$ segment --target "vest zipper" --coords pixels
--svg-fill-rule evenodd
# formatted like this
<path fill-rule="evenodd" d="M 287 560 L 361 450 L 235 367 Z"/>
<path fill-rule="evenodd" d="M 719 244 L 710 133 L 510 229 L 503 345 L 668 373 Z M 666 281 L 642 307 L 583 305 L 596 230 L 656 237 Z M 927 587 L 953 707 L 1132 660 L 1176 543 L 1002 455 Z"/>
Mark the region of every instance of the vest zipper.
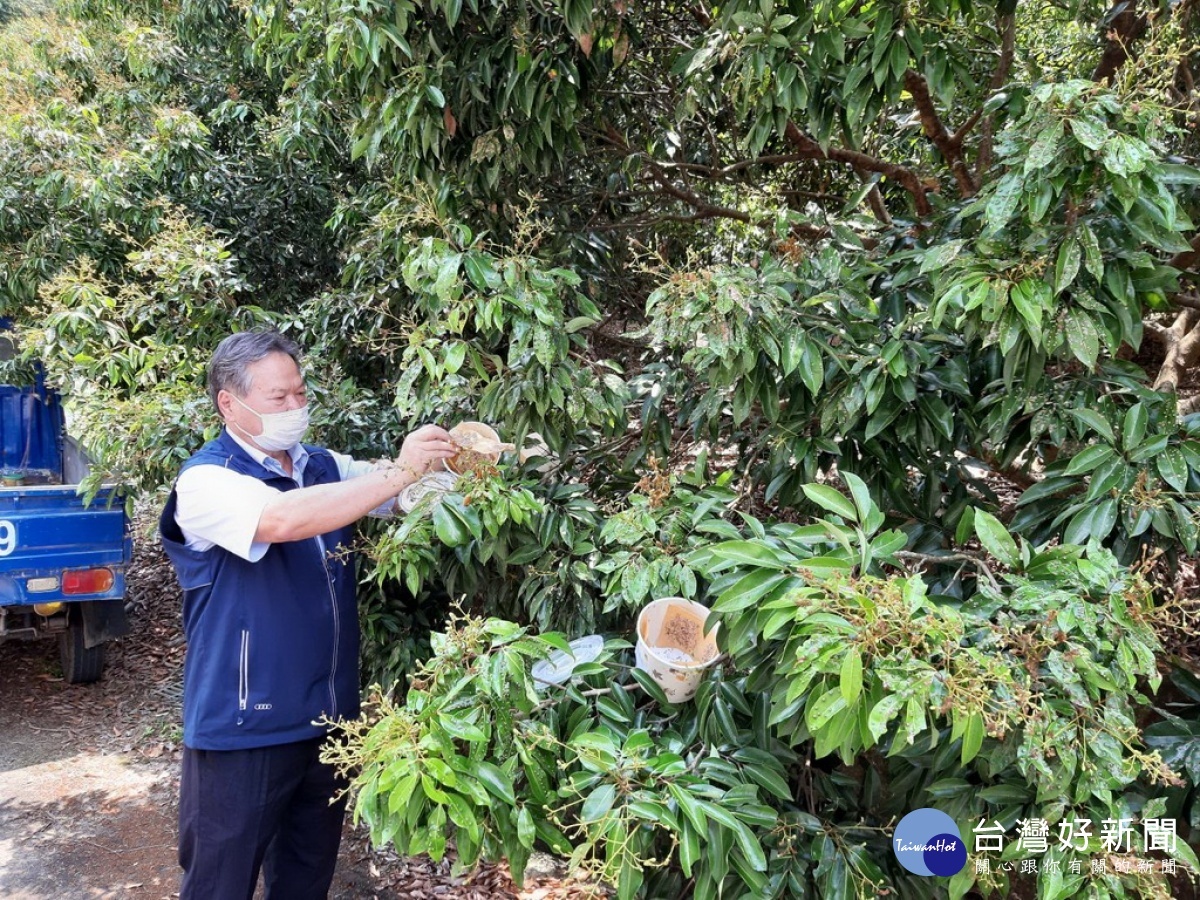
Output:
<path fill-rule="evenodd" d="M 334 719 L 338 716 L 335 682 L 337 672 L 340 640 L 340 621 L 337 598 L 327 560 L 327 553 L 322 535 L 317 535 L 316 539 L 331 601 L 331 607 L 333 619 L 333 644 L 330 675 L 328 685 L 331 704 L 330 718 Z"/>
<path fill-rule="evenodd" d="M 248 683 L 249 648 L 249 631 L 244 629 L 241 632 L 241 642 L 239 664 L 239 711 L 245 711 L 247 707 L 249 690 Z"/>

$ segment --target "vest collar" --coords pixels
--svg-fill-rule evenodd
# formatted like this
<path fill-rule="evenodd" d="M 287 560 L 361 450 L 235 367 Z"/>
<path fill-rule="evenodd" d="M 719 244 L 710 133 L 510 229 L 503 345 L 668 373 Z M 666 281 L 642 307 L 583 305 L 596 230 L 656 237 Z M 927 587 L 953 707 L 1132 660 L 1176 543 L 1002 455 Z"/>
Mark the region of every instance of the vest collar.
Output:
<path fill-rule="evenodd" d="M 222 434 L 222 439 L 227 438 L 237 445 L 247 455 L 255 462 L 272 474 L 287 477 L 293 477 L 287 474 L 278 461 L 266 453 L 250 444 L 226 426 Z M 291 459 L 296 480 L 300 480 L 309 458 L 309 452 L 304 445 L 298 443 L 287 452 Z"/>

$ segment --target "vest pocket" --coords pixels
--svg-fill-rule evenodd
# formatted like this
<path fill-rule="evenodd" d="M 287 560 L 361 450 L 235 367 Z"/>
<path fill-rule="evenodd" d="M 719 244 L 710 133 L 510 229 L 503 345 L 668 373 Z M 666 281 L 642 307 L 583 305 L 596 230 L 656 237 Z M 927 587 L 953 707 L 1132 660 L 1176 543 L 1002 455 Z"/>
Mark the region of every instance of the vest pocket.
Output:
<path fill-rule="evenodd" d="M 240 712 L 244 712 L 247 708 L 249 692 L 249 644 L 250 632 L 244 628 L 241 632 L 241 641 L 239 657 L 239 676 L 238 707 Z"/>

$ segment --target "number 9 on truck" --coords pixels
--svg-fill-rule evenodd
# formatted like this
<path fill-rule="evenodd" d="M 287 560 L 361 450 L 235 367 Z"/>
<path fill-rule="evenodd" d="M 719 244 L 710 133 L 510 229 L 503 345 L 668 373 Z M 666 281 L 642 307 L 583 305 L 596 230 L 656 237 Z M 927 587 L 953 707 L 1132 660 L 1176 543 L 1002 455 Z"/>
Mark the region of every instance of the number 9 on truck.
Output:
<path fill-rule="evenodd" d="M 8 520 L 0 520 L 0 557 L 4 557 L 9 555 L 16 549 L 17 543 L 17 531 L 14 523 Z"/>

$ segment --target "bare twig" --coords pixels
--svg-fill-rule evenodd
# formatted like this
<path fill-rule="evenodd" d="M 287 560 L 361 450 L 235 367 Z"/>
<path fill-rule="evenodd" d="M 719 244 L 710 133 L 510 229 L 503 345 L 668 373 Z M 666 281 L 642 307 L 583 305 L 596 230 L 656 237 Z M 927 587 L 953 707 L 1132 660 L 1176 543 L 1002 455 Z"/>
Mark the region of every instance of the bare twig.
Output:
<path fill-rule="evenodd" d="M 988 580 L 992 587 L 998 589 L 1000 585 L 988 565 L 980 558 L 972 554 L 960 553 L 929 554 L 911 551 L 897 551 L 893 555 L 898 559 L 921 563 L 938 564 L 949 562 L 961 562 L 968 563 L 976 567 Z"/>

